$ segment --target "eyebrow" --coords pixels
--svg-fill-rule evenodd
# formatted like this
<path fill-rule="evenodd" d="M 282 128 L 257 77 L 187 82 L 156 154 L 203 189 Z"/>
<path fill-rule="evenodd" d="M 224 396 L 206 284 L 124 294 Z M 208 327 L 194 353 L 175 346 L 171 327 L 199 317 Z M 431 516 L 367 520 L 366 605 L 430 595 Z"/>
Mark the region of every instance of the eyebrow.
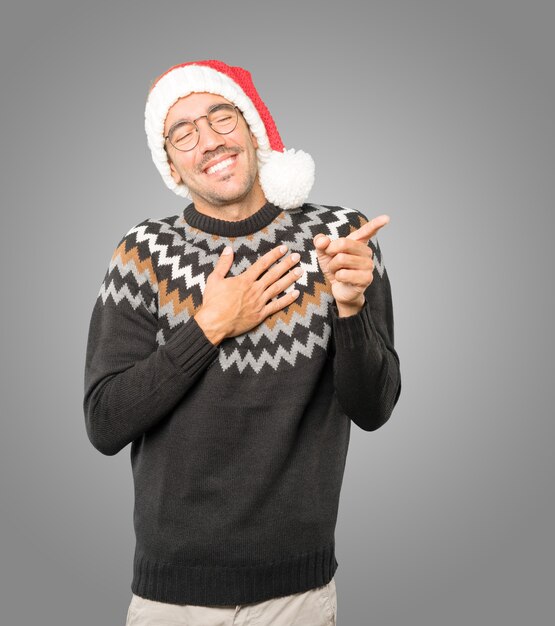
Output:
<path fill-rule="evenodd" d="M 224 106 L 229 106 L 234 107 L 233 103 L 225 103 L 219 102 L 209 106 L 204 115 L 207 115 L 211 111 L 215 111 Z M 170 129 L 178 124 L 186 122 L 192 122 L 192 120 L 188 118 L 182 118 L 177 120 L 172 124 L 171 123 Z M 197 120 L 198 119 L 205 116 L 198 116 Z"/>

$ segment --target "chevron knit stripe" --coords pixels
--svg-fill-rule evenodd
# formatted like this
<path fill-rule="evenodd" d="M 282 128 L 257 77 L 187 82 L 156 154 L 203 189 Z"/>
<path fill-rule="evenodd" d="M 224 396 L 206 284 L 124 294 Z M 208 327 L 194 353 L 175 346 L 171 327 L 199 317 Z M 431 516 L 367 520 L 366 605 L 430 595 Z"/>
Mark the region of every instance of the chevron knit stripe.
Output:
<path fill-rule="evenodd" d="M 206 281 L 226 244 L 233 246 L 235 259 L 229 275 L 235 276 L 245 271 L 258 258 L 280 243 L 287 243 L 290 252 L 300 252 L 303 274 L 288 290 L 298 288 L 301 294 L 294 303 L 268 318 L 249 333 L 228 340 L 221 345 L 219 364 L 223 371 L 235 366 L 240 373 L 249 367 L 259 374 L 266 367 L 275 369 L 295 365 L 298 358 L 310 359 L 317 350 L 327 351 L 331 330 L 330 324 L 326 322 L 333 299 L 329 285 L 322 275 L 312 241 L 315 234 L 323 232 L 333 239 L 350 234 L 368 220 L 358 211 L 343 207 L 331 208 L 313 204 L 296 211 L 282 211 L 267 204 L 265 219 L 274 218 L 257 231 L 237 236 L 206 232 L 188 223 L 183 215 L 158 220 L 148 219 L 129 230 L 114 252 L 108 273 L 99 293 L 105 303 L 109 295 L 117 305 L 125 298 L 135 309 L 140 303 L 157 316 L 159 328 L 156 339 L 160 346 L 165 344 L 176 330 L 193 317 L 201 305 Z M 383 277 L 384 267 L 377 238 L 373 238 L 369 245 L 373 248 L 376 273 L 379 278 Z M 125 280 L 130 273 L 141 290 L 132 294 Z M 225 230 L 231 226 L 221 220 L 211 220 Z M 193 212 L 198 221 L 204 225 L 208 222 Z M 183 213 L 191 215 L 192 205 Z"/>

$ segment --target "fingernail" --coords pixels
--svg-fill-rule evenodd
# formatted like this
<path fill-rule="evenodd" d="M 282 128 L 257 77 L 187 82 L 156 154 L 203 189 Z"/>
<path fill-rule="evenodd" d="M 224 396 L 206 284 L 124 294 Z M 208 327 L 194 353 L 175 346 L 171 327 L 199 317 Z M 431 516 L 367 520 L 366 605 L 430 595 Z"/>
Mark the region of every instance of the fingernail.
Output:
<path fill-rule="evenodd" d="M 232 248 L 229 246 L 227 246 L 223 249 L 222 254 L 223 255 L 230 255 L 232 252 Z"/>
<path fill-rule="evenodd" d="M 281 253 L 285 253 L 287 250 L 287 246 L 285 245 L 281 245 L 279 249 Z"/>
<path fill-rule="evenodd" d="M 291 259 L 293 262 L 297 262 L 300 258 L 300 254 L 296 252 L 291 255 Z"/>

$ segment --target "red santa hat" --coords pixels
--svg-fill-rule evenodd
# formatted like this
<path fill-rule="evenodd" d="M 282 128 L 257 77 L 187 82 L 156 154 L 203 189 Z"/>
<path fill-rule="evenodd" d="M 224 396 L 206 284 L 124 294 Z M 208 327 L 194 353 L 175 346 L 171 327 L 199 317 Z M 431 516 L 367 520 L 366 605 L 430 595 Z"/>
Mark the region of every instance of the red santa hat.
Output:
<path fill-rule="evenodd" d="M 206 60 L 175 65 L 155 80 L 148 95 L 145 112 L 145 129 L 153 160 L 167 186 L 180 196 L 186 197 L 190 194 L 184 183 L 176 183 L 172 178 L 165 149 L 164 126 L 168 110 L 180 98 L 195 92 L 206 92 L 221 95 L 239 108 L 258 143 L 259 180 L 265 196 L 269 202 L 283 209 L 291 209 L 301 206 L 307 199 L 314 182 L 314 161 L 310 155 L 300 150 L 285 149 L 272 116 L 256 90 L 249 72 L 241 67 L 234 67 L 217 60 Z"/>

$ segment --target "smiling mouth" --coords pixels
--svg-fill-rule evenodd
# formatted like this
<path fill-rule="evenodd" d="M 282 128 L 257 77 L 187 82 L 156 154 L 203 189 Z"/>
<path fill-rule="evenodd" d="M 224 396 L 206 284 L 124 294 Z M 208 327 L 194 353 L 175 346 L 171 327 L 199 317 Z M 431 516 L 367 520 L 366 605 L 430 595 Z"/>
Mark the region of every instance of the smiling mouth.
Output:
<path fill-rule="evenodd" d="M 227 169 L 234 164 L 237 157 L 234 155 L 206 169 L 205 172 L 206 174 L 211 175 Z"/>

